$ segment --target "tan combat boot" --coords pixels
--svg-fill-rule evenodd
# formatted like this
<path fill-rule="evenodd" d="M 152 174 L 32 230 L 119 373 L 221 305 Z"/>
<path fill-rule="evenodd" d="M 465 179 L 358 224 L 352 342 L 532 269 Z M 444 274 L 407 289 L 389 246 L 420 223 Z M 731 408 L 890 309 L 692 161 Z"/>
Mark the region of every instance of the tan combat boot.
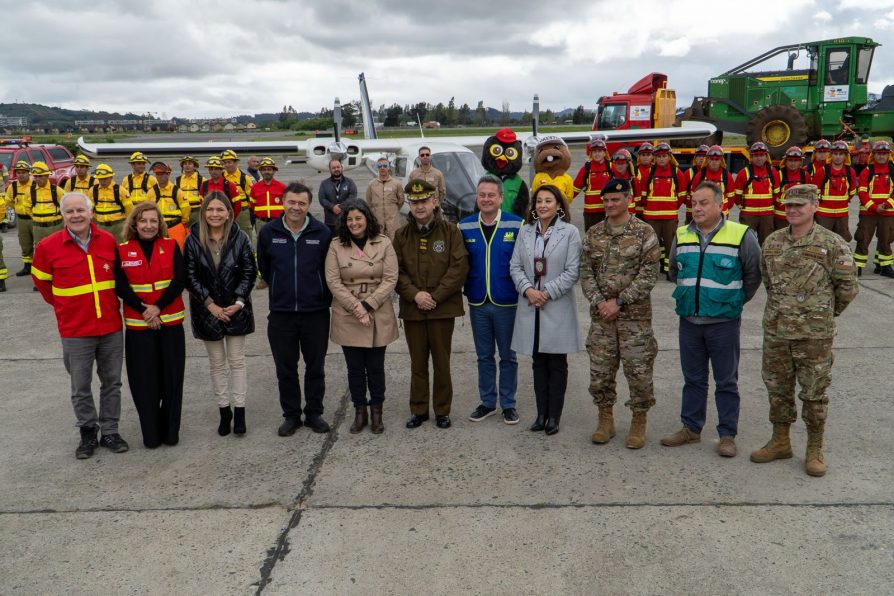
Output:
<path fill-rule="evenodd" d="M 633 414 L 626 444 L 627 448 L 634 449 L 639 449 L 643 447 L 645 443 L 645 438 L 647 415 L 645 411 L 636 411 Z"/>
<path fill-rule="evenodd" d="M 765 463 L 779 459 L 787 459 L 793 457 L 789 435 L 790 424 L 784 423 L 774 423 L 772 437 L 765 446 L 751 453 L 750 458 L 752 462 L 759 463 Z"/>
<path fill-rule="evenodd" d="M 592 442 L 596 444 L 603 444 L 608 442 L 611 438 L 615 436 L 615 431 L 613 415 L 613 406 L 599 406 L 599 414 L 598 425 L 591 437 Z"/>
<path fill-rule="evenodd" d="M 818 431 L 814 431 L 808 430 L 808 439 L 806 451 L 806 460 L 805 469 L 808 475 L 816 477 L 820 477 L 826 475 L 827 467 L 824 461 L 822 450 L 823 444 L 823 433 L 822 428 Z"/>

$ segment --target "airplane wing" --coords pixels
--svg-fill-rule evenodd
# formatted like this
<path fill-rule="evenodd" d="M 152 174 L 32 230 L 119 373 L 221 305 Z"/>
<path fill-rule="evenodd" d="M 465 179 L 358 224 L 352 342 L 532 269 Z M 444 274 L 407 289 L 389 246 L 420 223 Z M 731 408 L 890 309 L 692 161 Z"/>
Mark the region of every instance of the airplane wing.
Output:
<path fill-rule="evenodd" d="M 306 150 L 308 142 L 303 140 L 287 141 L 244 141 L 240 142 L 226 141 L 157 142 L 132 143 L 128 142 L 116 143 L 88 143 L 81 137 L 77 142 L 79 149 L 85 153 L 99 157 L 129 155 L 135 151 L 141 151 L 153 156 L 170 155 L 207 155 L 218 154 L 227 148 L 238 152 L 287 154 L 288 153 L 302 153 Z"/>

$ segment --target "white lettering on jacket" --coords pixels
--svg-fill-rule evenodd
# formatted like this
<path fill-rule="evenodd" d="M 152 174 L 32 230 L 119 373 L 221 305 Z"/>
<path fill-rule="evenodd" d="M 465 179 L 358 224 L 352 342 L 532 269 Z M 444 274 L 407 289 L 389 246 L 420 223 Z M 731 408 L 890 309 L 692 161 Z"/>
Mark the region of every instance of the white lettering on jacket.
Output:
<path fill-rule="evenodd" d="M 122 261 L 121 265 L 123 266 L 121 267 L 137 267 L 142 266 L 142 260 L 138 260 L 134 261 Z"/>

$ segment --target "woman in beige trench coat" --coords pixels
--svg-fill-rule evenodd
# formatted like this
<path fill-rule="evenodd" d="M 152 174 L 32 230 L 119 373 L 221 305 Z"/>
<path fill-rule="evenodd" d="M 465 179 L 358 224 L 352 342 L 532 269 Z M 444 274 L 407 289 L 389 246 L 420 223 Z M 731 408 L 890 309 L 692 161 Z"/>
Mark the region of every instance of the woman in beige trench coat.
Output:
<path fill-rule="evenodd" d="M 398 264 L 396 254 L 388 237 L 381 233 L 381 226 L 365 202 L 353 201 L 344 205 L 340 218 L 339 235 L 330 245 L 326 260 L 326 279 L 333 296 L 330 337 L 333 342 L 342 345 L 348 371 L 348 386 L 356 410 L 355 419 L 350 429 L 351 434 L 359 433 L 369 423 L 373 434 L 383 433 L 382 406 L 385 395 L 385 378 L 384 361 L 386 346 L 398 338 L 397 323 L 391 299 L 398 278 Z"/>

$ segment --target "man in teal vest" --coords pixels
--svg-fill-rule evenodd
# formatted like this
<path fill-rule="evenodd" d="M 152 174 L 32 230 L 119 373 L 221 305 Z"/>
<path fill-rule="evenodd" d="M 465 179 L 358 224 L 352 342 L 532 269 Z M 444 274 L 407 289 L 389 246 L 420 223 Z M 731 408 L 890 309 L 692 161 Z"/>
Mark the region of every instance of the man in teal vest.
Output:
<path fill-rule="evenodd" d="M 680 317 L 679 335 L 680 359 L 684 379 L 681 412 L 682 429 L 660 440 L 664 446 L 679 446 L 700 441 L 700 434 L 705 422 L 708 393 L 708 367 L 710 362 L 713 371 L 715 384 L 715 400 L 718 412 L 719 455 L 734 458 L 739 410 L 738 372 L 741 314 L 745 303 L 751 299 L 761 283 L 760 262 L 760 247 L 756 234 L 746 226 L 726 219 L 722 212 L 724 200 L 722 189 L 715 183 L 707 181 L 700 184 L 691 197 L 693 222 L 678 228 L 669 252 L 669 278 L 677 284 L 673 295 L 676 301 L 676 312 Z"/>

